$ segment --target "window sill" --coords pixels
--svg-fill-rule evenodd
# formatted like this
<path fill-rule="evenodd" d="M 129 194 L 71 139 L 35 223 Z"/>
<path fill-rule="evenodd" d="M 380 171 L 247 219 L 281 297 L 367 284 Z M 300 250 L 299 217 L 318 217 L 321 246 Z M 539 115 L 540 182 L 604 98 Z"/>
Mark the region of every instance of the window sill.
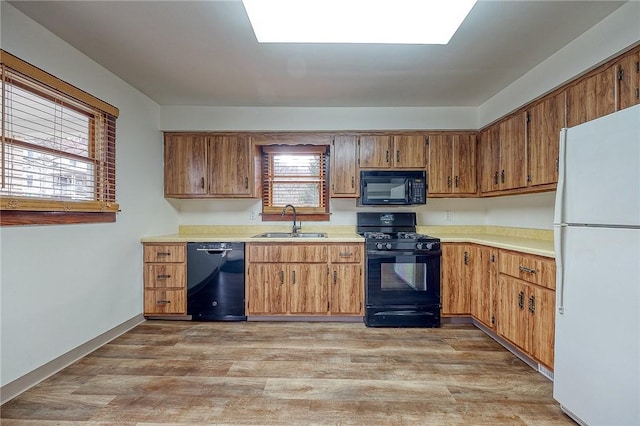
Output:
<path fill-rule="evenodd" d="M 0 212 L 0 226 L 16 226 L 39 225 L 81 224 L 90 223 L 110 223 L 116 221 L 116 212 L 53 212 L 31 211 L 20 211 L 4 210 Z"/>

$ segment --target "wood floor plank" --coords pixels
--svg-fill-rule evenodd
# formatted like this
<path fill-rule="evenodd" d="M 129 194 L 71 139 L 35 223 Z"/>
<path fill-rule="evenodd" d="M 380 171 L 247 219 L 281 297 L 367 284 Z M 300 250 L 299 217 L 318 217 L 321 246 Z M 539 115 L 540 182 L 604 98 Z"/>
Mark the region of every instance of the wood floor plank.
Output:
<path fill-rule="evenodd" d="M 559 425 L 574 424 L 552 399 L 552 383 L 470 324 L 446 325 L 438 329 L 369 328 L 357 323 L 312 323 L 264 322 L 218 323 L 178 321 L 147 321 L 2 406 L 0 411 L 1 425 L 93 424 L 98 425 L 206 425 L 210 424 L 283 425 L 321 424 L 364 425 Z"/>

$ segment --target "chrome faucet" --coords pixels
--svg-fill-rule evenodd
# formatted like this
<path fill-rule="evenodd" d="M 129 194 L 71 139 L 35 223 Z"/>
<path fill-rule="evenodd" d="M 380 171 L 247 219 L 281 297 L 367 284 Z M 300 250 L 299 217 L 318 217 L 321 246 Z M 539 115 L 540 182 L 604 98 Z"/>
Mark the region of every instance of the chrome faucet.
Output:
<path fill-rule="evenodd" d="M 290 206 L 293 212 L 293 220 L 292 233 L 293 237 L 298 235 L 298 231 L 301 229 L 301 225 L 299 226 L 296 225 L 296 210 L 294 206 L 290 204 L 287 204 L 283 209 L 281 215 L 281 216 L 285 216 L 287 208 Z"/>

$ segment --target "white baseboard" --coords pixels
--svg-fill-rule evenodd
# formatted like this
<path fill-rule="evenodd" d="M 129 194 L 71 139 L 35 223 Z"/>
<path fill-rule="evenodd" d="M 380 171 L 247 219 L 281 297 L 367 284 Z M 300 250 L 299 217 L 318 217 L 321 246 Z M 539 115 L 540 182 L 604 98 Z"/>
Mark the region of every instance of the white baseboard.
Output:
<path fill-rule="evenodd" d="M 145 322 L 145 318 L 140 314 L 104 333 L 77 347 L 28 373 L 5 385 L 0 388 L 0 405 L 5 403 L 63 369 L 109 342 L 142 323 Z"/>

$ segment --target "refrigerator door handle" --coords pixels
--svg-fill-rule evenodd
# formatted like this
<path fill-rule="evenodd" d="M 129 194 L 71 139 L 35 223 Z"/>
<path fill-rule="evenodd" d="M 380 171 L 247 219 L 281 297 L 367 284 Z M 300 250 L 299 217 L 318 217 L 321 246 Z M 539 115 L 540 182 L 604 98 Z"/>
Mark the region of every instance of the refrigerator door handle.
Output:
<path fill-rule="evenodd" d="M 558 178 L 555 203 L 554 216 L 554 224 L 559 225 L 563 223 L 564 219 L 564 201 L 565 179 L 566 142 L 567 138 L 567 127 L 560 130 L 559 139 L 559 147 Z"/>
<path fill-rule="evenodd" d="M 565 225 L 554 225 L 554 246 L 556 266 L 556 289 L 558 296 L 558 313 L 563 316 L 564 313 L 564 285 L 563 262 L 563 233 L 565 229 Z"/>

